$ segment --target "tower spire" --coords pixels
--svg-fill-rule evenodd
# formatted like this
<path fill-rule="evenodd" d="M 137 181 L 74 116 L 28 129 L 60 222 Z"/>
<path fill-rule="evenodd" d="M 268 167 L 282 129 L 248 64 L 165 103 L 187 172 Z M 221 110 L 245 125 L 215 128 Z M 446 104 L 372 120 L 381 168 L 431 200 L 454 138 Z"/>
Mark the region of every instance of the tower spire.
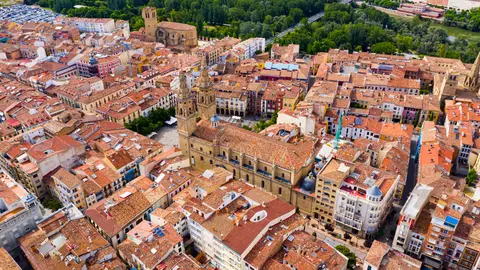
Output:
<path fill-rule="evenodd" d="M 205 54 L 202 58 L 200 71 L 199 86 L 201 89 L 205 89 L 210 87 L 212 85 L 208 72 L 208 67 L 207 63 Z"/>
<path fill-rule="evenodd" d="M 180 86 L 179 87 L 179 98 L 183 99 L 188 98 L 190 97 L 191 93 L 190 89 L 188 88 L 186 80 L 186 76 L 184 72 L 182 70 L 179 75 Z"/>
<path fill-rule="evenodd" d="M 470 89 L 471 90 L 478 90 L 479 77 L 480 67 L 480 51 L 468 75 L 465 79 L 464 86 Z"/>

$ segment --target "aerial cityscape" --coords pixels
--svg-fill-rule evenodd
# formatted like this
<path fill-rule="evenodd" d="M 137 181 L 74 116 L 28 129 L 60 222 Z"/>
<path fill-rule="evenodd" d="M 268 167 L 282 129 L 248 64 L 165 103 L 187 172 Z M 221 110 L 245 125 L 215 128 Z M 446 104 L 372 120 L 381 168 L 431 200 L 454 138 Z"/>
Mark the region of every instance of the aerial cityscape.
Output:
<path fill-rule="evenodd" d="M 197 269 L 268 270 L 404 270 L 480 270 L 480 27 L 480 2 L 475 0 L 417 0 L 405 2 L 394 0 L 341 1 L 329 0 L 148 0 L 23 0 L 0 0 L 0 269 L 38 270 L 168 270 Z"/>

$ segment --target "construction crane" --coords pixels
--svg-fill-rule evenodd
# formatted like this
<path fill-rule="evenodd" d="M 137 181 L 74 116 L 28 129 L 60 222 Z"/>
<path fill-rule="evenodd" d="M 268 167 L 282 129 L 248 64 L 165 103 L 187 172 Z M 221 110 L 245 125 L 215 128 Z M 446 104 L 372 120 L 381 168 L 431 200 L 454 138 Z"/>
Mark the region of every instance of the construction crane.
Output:
<path fill-rule="evenodd" d="M 342 128 L 343 116 L 343 112 L 340 112 L 340 114 L 338 124 L 334 141 L 334 149 L 338 149 L 340 139 L 341 135 Z"/>

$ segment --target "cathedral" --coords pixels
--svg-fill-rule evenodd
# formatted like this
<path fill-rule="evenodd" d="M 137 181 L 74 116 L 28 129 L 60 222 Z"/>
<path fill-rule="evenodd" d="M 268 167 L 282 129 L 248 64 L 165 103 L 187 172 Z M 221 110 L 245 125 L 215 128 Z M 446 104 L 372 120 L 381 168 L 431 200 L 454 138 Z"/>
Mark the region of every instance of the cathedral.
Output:
<path fill-rule="evenodd" d="M 145 7 L 142 11 L 142 16 L 144 20 L 146 41 L 153 42 L 158 42 L 163 44 L 167 47 L 178 47 L 191 48 L 196 47 L 198 43 L 196 27 L 189 25 L 180 23 L 164 21 L 165 22 L 157 22 L 156 8 L 152 7 Z"/>
<path fill-rule="evenodd" d="M 201 67 L 200 76 L 197 80 L 198 91 L 197 102 L 198 114 L 197 114 L 191 90 L 187 87 L 185 74 L 180 74 L 180 87 L 178 92 L 176 113 L 180 145 L 183 154 L 189 157 L 191 166 L 201 171 L 215 167 L 221 167 L 231 171 L 235 179 L 242 179 L 251 184 L 270 192 L 279 198 L 297 207 L 297 211 L 311 217 L 315 206 L 315 185 L 303 186 L 304 179 L 311 171 L 315 158 L 315 150 L 318 145 L 318 139 L 311 137 L 303 139 L 294 144 L 276 140 L 276 139 L 246 130 L 241 127 L 227 122 L 221 121 L 215 113 L 216 109 L 215 93 L 209 76 L 205 58 L 203 58 Z M 201 119 L 197 122 L 197 115 Z"/>

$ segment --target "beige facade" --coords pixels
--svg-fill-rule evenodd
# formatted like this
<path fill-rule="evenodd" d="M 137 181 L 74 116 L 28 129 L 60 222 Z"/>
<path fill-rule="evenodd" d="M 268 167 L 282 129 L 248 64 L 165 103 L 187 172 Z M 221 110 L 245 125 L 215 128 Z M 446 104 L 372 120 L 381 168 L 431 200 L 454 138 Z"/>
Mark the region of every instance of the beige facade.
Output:
<path fill-rule="evenodd" d="M 295 145 L 277 141 L 269 137 L 245 130 L 237 126 L 221 122 L 215 115 L 215 98 L 210 85 L 205 63 L 201 73 L 199 89 L 199 113 L 202 119 L 197 123 L 195 119 L 195 113 L 190 91 L 186 86 L 184 75 L 182 75 L 179 99 L 177 106 L 178 131 L 180 136 L 180 147 L 183 153 L 189 157 L 191 166 L 201 171 L 215 167 L 221 167 L 231 172 L 234 178 L 243 180 L 258 187 L 262 188 L 283 200 L 296 206 L 298 211 L 307 215 L 312 215 L 315 200 L 313 196 L 305 194 L 294 188 L 310 171 L 313 165 L 316 141 L 315 139 L 307 139 Z"/>

